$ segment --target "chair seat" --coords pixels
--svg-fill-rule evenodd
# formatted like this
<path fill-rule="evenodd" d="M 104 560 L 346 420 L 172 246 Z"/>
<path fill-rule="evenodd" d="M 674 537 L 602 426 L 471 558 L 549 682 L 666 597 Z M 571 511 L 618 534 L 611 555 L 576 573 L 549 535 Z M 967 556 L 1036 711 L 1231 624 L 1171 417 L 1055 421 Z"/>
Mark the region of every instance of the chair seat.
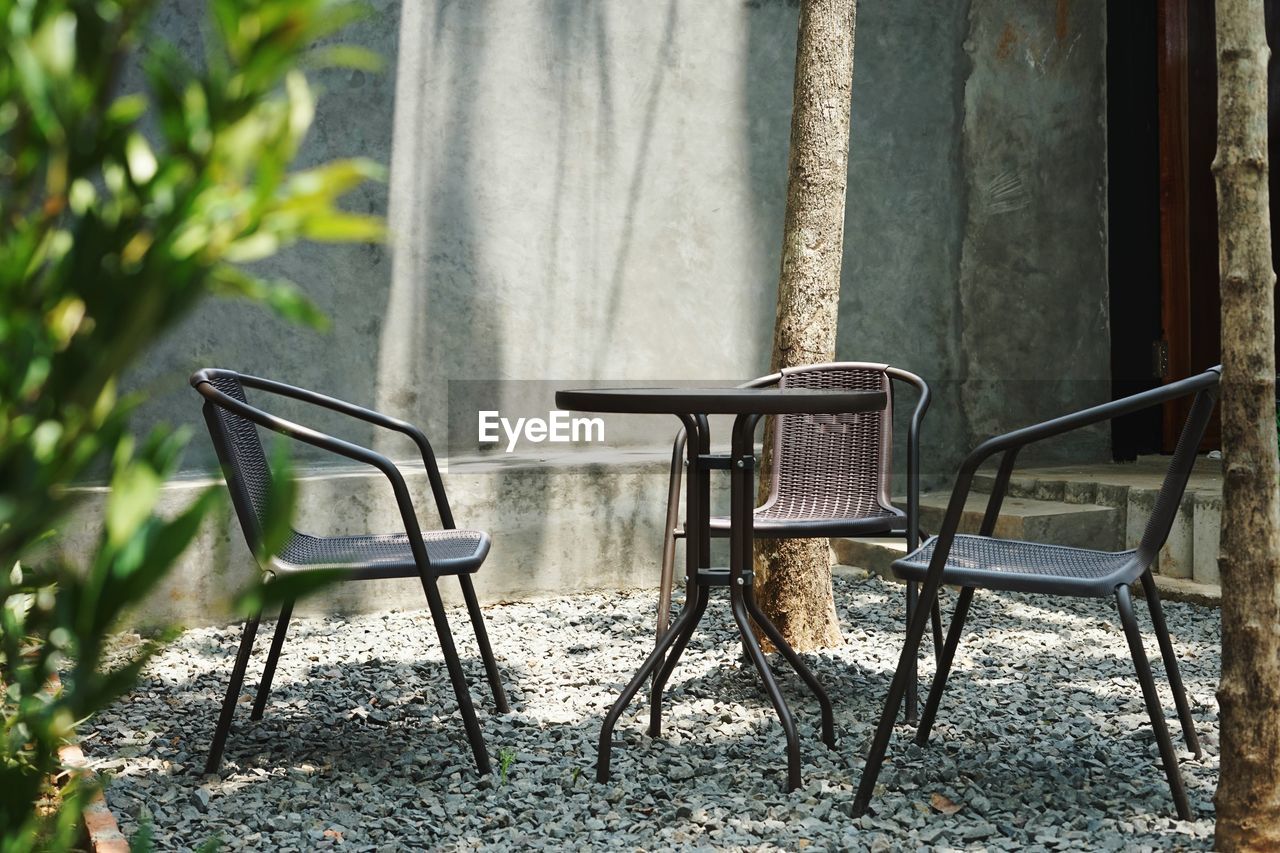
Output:
<path fill-rule="evenodd" d="M 283 551 L 272 561 L 271 568 L 282 573 L 324 569 L 343 569 L 362 579 L 388 578 L 418 576 L 418 568 L 412 553 L 408 536 L 404 533 L 327 537 L 316 537 L 295 532 Z M 434 575 L 454 575 L 475 572 L 483 562 L 490 548 L 490 536 L 482 531 L 450 529 L 424 532 L 422 536 Z"/>
<path fill-rule="evenodd" d="M 1113 595 L 1118 585 L 1134 583 L 1146 567 L 1135 551 L 1108 552 L 971 535 L 956 535 L 943 574 L 943 583 L 986 589 L 1047 593 L 1083 597 L 1099 597 Z M 923 581 L 933 556 L 937 536 L 928 539 L 920 548 L 893 563 L 893 571 L 901 579 Z"/>
<path fill-rule="evenodd" d="M 854 536 L 881 533 L 899 533 L 905 530 L 905 514 L 897 509 L 878 506 L 860 509 L 857 515 L 830 515 L 809 511 L 805 507 L 783 506 L 776 504 L 757 507 L 753 515 L 753 528 L 756 534 L 768 538 L 807 538 L 817 536 Z M 730 516 L 714 516 L 709 520 L 713 536 L 727 536 L 730 526 Z"/>

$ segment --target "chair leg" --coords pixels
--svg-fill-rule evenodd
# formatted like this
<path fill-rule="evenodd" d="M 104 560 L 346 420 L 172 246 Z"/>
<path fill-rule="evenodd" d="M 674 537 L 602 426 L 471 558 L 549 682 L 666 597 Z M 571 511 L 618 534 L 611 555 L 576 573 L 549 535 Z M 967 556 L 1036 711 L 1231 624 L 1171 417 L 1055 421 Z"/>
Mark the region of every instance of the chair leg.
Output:
<path fill-rule="evenodd" d="M 293 607 L 294 601 L 290 600 L 283 603 L 281 610 L 277 619 L 272 641 L 262 677 L 260 681 L 251 715 L 251 720 L 258 720 L 262 718 L 271 688 L 278 660 L 286 635 Z"/>
<path fill-rule="evenodd" d="M 499 670 L 489 640 L 482 612 L 474 588 L 470 574 L 461 574 L 459 578 L 470 619 L 484 665 L 491 690 L 495 701 L 496 709 L 499 713 L 508 713 L 510 709 L 503 687 Z"/>
<path fill-rule="evenodd" d="M 246 622 L 231 677 L 221 710 L 205 767 L 205 774 L 215 773 L 220 766 L 225 745 L 243 681 L 259 623 L 260 614 L 255 614 Z"/>
<path fill-rule="evenodd" d="M 1143 645 L 1142 638 L 1134 615 L 1129 585 L 1119 585 L 1116 590 L 1117 606 L 1154 731 L 1165 771 L 1179 818 L 1183 820 L 1190 820 L 1192 816 L 1174 750 L 1165 721 L 1164 714 Z"/>
<path fill-rule="evenodd" d="M 850 816 L 859 817 L 867 812 L 888 747 L 905 691 L 910 659 L 916 656 L 927 625 L 927 618 L 917 610 L 908 628 L 901 653 L 891 681 L 885 703 L 868 749 L 863 771 L 855 796 Z M 925 581 L 920 590 L 921 601 L 926 602 L 932 607 L 938 593 L 938 583 Z"/>
<path fill-rule="evenodd" d="M 669 628 L 670 622 L 670 611 L 674 580 L 674 565 L 676 541 L 677 537 L 674 529 L 668 528 L 665 535 L 662 557 L 659 600 L 656 622 L 656 634 L 655 641 L 660 640 Z"/>
<path fill-rule="evenodd" d="M 918 722 L 918 658 L 913 658 L 910 662 L 910 670 L 907 681 L 905 697 L 905 719 L 910 724 L 915 726 Z M 913 580 L 908 580 L 906 584 L 906 601 L 905 626 L 909 627 L 917 604 L 918 592 L 918 583 Z"/>
<path fill-rule="evenodd" d="M 938 664 L 937 669 L 915 739 L 916 743 L 922 746 L 927 744 L 936 717 L 958 645 L 974 591 L 972 587 L 962 587 Z"/>
<path fill-rule="evenodd" d="M 1165 668 L 1173 693 L 1186 746 L 1198 759 L 1203 756 L 1195 729 L 1177 658 L 1172 645 L 1155 581 L 1149 569 L 1141 576 L 1145 596 L 1160 646 Z"/>
<path fill-rule="evenodd" d="M 472 749 L 478 771 L 482 776 L 491 773 L 491 766 L 469 691 L 448 624 L 436 577 L 423 576 L 422 581 L 432 619 L 435 625 L 442 651 L 450 676 L 469 742 Z"/>
<path fill-rule="evenodd" d="M 939 600 L 935 599 L 931 609 L 931 617 L 935 656 L 935 663 L 941 660 L 943 651 L 943 643 L 944 643 Z"/>
<path fill-rule="evenodd" d="M 944 640 L 941 619 L 939 600 L 935 598 L 931 610 L 932 627 L 935 656 L 935 663 L 941 659 Z M 928 539 L 928 535 L 923 529 L 919 529 L 917 543 L 923 543 Z"/>

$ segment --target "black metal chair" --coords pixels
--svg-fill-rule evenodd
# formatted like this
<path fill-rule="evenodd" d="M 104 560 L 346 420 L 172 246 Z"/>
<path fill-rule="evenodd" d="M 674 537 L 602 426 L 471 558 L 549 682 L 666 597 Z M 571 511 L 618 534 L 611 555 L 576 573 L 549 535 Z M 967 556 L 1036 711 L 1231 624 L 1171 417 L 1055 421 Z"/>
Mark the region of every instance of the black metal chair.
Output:
<path fill-rule="evenodd" d="M 1170 532 L 1217 398 L 1220 367 L 1203 374 L 989 439 L 972 452 L 962 464 L 940 534 L 893 565 L 898 576 L 922 582 L 921 602 L 933 602 L 941 583 L 961 586 L 957 605 L 915 739 L 920 746 L 927 744 L 975 588 L 1083 597 L 1114 596 L 1179 818 L 1191 819 L 1191 812 L 1132 604 L 1131 586 L 1140 580 L 1158 640 L 1187 748 L 1200 757 L 1200 747 L 1151 570 Z M 1121 552 L 1102 552 L 991 537 L 1019 450 L 1026 445 L 1190 395 L 1195 396 L 1139 547 Z M 863 814 L 869 804 L 908 679 L 909 669 L 926 625 L 918 614 L 912 623 L 867 760 L 854 805 L 854 815 Z M 973 477 L 983 461 L 1002 453 L 979 535 L 956 535 Z"/>
<path fill-rule="evenodd" d="M 919 440 L 923 419 L 930 403 L 930 388 L 920 376 L 885 364 L 860 362 L 830 362 L 791 368 L 744 383 L 743 388 L 781 387 L 884 391 L 890 401 L 883 411 L 832 416 L 778 415 L 774 438 L 774 460 L 769 496 L 754 512 L 754 537 L 763 538 L 904 537 L 909 551 L 916 548 L 922 537 L 919 522 Z M 676 543 L 686 535 L 678 520 L 686 434 L 682 428 L 676 435 L 672 454 L 657 626 L 659 641 L 669 627 Z M 914 388 L 918 398 L 908 430 L 906 511 L 891 502 L 894 382 Z M 713 538 L 730 536 L 729 516 L 718 516 L 709 521 Z M 906 610 L 908 623 L 917 598 L 917 582 L 909 579 L 906 586 Z M 936 653 L 941 654 L 942 636 L 940 618 L 935 601 L 932 612 Z M 907 715 L 912 722 L 916 717 L 916 699 L 914 686 L 908 688 Z"/>
<path fill-rule="evenodd" d="M 272 474 L 258 431 L 259 426 L 378 469 L 390 480 L 405 532 L 382 535 L 319 537 L 293 531 L 281 551 L 259 567 L 271 576 L 318 570 L 338 570 L 344 579 L 357 580 L 420 577 L 479 773 L 490 773 L 490 763 L 438 588 L 438 578 L 452 574 L 458 577 L 498 712 L 509 710 L 470 575 L 480 568 L 490 548 L 489 534 L 455 527 L 433 451 L 424 434 L 411 424 L 355 405 L 282 383 L 212 367 L 195 372 L 189 381 L 204 399 L 203 413 L 238 516 L 252 554 L 260 554 L 265 505 Z M 422 531 L 405 480 L 395 465 L 383 455 L 276 416 L 250 405 L 244 392 L 246 387 L 312 404 L 409 436 L 419 448 L 443 530 Z M 247 620 L 205 769 L 215 773 L 221 759 L 261 616 L 257 613 Z M 280 613 L 251 715 L 254 721 L 262 717 L 294 602 L 286 601 Z"/>

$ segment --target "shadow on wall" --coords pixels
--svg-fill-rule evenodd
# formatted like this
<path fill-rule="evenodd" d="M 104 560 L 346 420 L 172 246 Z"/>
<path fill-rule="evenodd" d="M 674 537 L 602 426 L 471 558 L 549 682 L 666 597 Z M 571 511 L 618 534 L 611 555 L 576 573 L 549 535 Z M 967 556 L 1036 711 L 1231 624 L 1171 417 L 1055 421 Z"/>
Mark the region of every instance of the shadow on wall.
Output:
<path fill-rule="evenodd" d="M 135 419 L 135 429 L 142 435 L 158 422 L 187 424 L 195 431 L 183 464 L 187 470 L 216 471 L 216 459 L 201 417 L 199 399 L 186 380 L 199 367 L 218 366 L 274 378 L 366 404 L 371 403 L 374 367 L 368 355 L 377 338 L 385 309 L 389 253 L 383 246 L 300 244 L 253 268 L 265 278 L 284 278 L 294 281 L 330 320 L 330 328 L 322 333 L 282 320 L 263 306 L 237 300 L 208 299 L 162 340 L 128 373 L 126 389 L 139 392 L 146 398 Z M 347 69 L 312 71 L 307 74 L 317 97 L 315 120 L 294 166 L 304 169 L 337 158 L 362 156 L 386 163 L 391 133 L 394 66 L 379 74 Z M 165 0 L 157 8 L 152 24 L 154 34 L 175 44 L 185 56 L 201 56 L 207 4 Z M 392 59 L 399 20 L 393 0 L 373 0 L 374 14 L 351 27 L 345 40 L 367 46 Z M 373 438 L 372 428 L 285 401 L 270 401 L 278 413 L 365 445 Z M 381 213 L 387 206 L 387 186 L 369 181 L 346 198 L 342 206 L 358 212 Z M 121 89 L 139 92 L 146 84 L 137 68 L 128 70 Z M 295 456 L 306 463 L 323 459 L 321 452 L 293 442 Z"/>
<path fill-rule="evenodd" d="M 638 140 L 620 138 L 615 116 L 616 80 L 607 12 L 598 4 L 552 3 L 538 9 L 498 13 L 484 4 L 412 3 L 401 6 L 391 153 L 391 278 L 378 348 L 377 406 L 423 423 L 442 456 L 468 455 L 481 449 L 449 422 L 475 420 L 474 388 L 501 411 L 505 397 L 525 391 L 510 380 L 608 376 L 617 366 L 607 358 L 610 336 L 582 332 L 614 328 L 621 306 L 636 222 L 676 21 L 676 0 L 670 0 L 659 55 L 648 70 L 650 78 Z M 491 468 L 484 489 L 499 509 L 516 501 L 528 487 L 526 474 Z M 518 531 L 522 553 L 542 554 L 549 519 L 524 517 Z M 629 552 L 636 519 L 612 525 L 621 552 Z"/>
<path fill-rule="evenodd" d="M 391 163 L 390 219 L 393 237 L 391 283 L 378 346 L 378 403 L 411 414 L 436 431 L 447 419 L 449 380 L 747 378 L 767 358 L 768 340 L 759 321 L 772 307 L 776 269 L 756 237 L 757 204 L 744 163 L 755 141 L 742 95 L 742 53 L 750 49 L 746 27 L 755 10 L 743 7 L 698 7 L 667 0 L 657 7 L 555 1 L 494 10 L 482 4 L 403 4 L 396 58 L 396 98 Z M 785 152 L 785 115 L 772 145 Z"/>
<path fill-rule="evenodd" d="M 389 211 L 390 246 L 299 247 L 263 265 L 262 273 L 295 279 L 333 321 L 329 333 L 315 333 L 279 321 L 256 306 L 210 301 L 139 370 L 133 387 L 171 386 L 148 405 L 148 417 L 190 423 L 198 432 L 190 461 L 209 470 L 214 458 L 185 378 L 195 367 L 214 364 L 274 377 L 378 408 L 423 426 L 441 454 L 466 449 L 447 446 L 449 409 L 467 408 L 467 401 L 451 400 L 450 380 L 491 381 L 740 381 L 767 371 L 783 215 L 796 9 L 786 2 L 699 4 L 662 0 L 655 6 L 550 0 L 531 5 L 374 0 L 374 17 L 353 27 L 348 38 L 388 58 L 384 73 L 326 72 L 314 76 L 319 95 L 315 127 L 302 152 L 303 166 L 341 156 L 364 155 L 390 164 L 390 183 L 363 189 L 350 202 L 356 210 Z M 414 449 L 400 439 L 284 403 L 279 412 L 404 460 Z M 618 561 L 631 559 L 630 531 L 658 525 L 664 507 L 659 500 L 627 511 L 613 506 L 608 543 Z M 387 529 L 396 519 L 368 508 L 386 485 L 363 493 L 336 525 Z M 159 28 L 180 44 L 198 46 L 198 26 L 171 0 Z M 510 473 L 488 473 L 483 499 L 495 502 L 524 487 Z M 545 519 L 536 519 L 535 552 L 555 540 Z M 671 424 L 643 440 L 664 443 L 677 425 Z M 600 520 L 590 512 L 581 521 L 595 536 Z M 636 487 L 622 485 L 621 500 L 640 494 Z M 459 513 L 459 524 L 479 523 Z"/>
<path fill-rule="evenodd" d="M 395 53 L 396 79 L 388 216 L 392 243 L 391 279 L 378 346 L 377 404 L 380 409 L 409 414 L 435 437 L 445 428 L 448 401 L 445 377 L 497 376 L 502 366 L 503 344 L 491 285 L 493 274 L 481 249 L 476 195 L 485 190 L 484 165 L 471 141 L 481 122 L 476 109 L 486 57 L 485 20 L 490 10 L 483 4 L 445 4 L 408 3 L 401 8 L 398 47 Z M 452 38 L 445 28 L 452 22 L 465 38 Z"/>

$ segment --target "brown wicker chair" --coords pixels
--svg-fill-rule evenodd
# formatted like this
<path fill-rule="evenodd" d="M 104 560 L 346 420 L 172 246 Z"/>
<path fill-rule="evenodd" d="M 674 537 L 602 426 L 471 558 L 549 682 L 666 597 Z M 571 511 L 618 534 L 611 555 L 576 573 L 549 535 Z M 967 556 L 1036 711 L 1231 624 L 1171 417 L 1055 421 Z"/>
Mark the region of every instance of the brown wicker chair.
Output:
<path fill-rule="evenodd" d="M 745 388 L 777 387 L 885 391 L 891 401 L 883 411 L 832 416 L 780 415 L 774 433 L 774 461 L 769 496 L 755 511 L 754 534 L 757 538 L 904 537 L 911 552 L 923 538 L 919 523 L 919 434 L 930 400 L 930 388 L 919 376 L 885 364 L 857 362 L 834 362 L 791 368 L 744 383 Z M 680 430 L 673 446 L 657 626 L 658 639 L 669 627 L 676 543 L 686 535 L 679 520 L 685 432 Z M 895 507 L 891 499 L 894 382 L 912 387 L 918 394 L 908 433 L 906 508 Z M 917 583 L 909 580 L 906 591 L 906 616 L 908 624 L 917 599 Z M 712 536 L 729 536 L 729 516 L 711 518 Z M 941 625 L 936 601 L 932 612 L 936 651 L 941 651 Z M 916 720 L 915 690 L 908 688 L 907 718 Z"/>

